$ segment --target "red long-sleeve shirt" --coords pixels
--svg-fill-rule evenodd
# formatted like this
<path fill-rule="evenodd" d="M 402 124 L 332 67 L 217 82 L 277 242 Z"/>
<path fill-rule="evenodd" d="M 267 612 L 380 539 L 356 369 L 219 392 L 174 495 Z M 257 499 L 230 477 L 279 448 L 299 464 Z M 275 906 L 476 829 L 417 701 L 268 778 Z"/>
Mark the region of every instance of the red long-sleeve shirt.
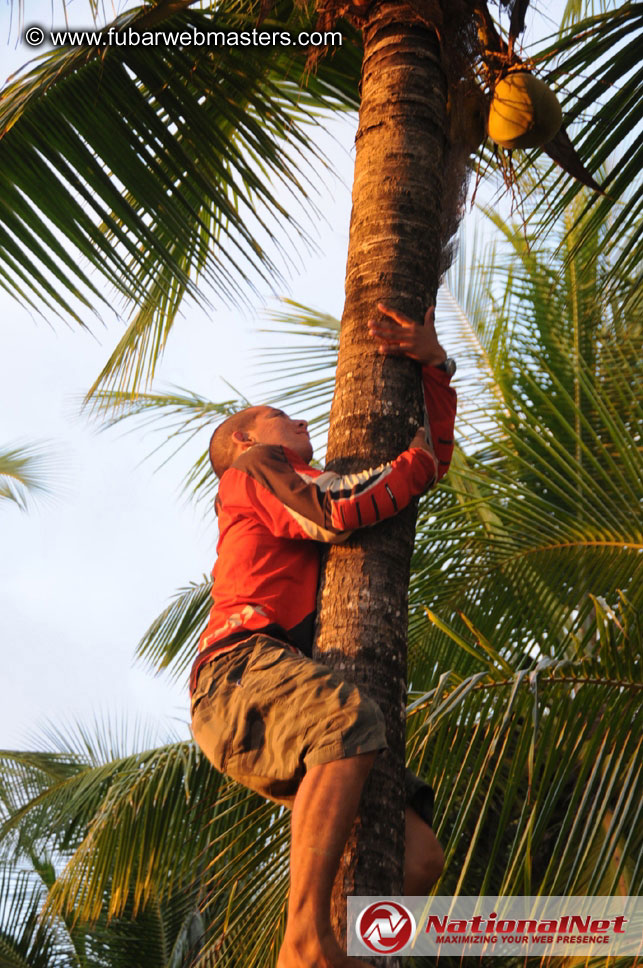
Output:
<path fill-rule="evenodd" d="M 371 525 L 397 513 L 446 474 L 452 455 L 456 396 L 445 373 L 434 367 L 423 367 L 423 384 L 426 410 L 437 466 L 426 449 L 409 448 L 392 462 L 356 474 L 342 475 L 314 468 L 286 447 L 257 444 L 245 451 L 222 476 L 216 501 L 219 529 L 216 563 L 213 572 L 212 606 L 209 622 L 199 641 L 199 651 L 191 673 L 192 689 L 201 667 L 214 656 L 230 649 L 254 633 L 263 632 L 293 644 L 307 654 L 311 654 L 319 573 L 319 542 L 343 542 L 354 529 Z"/>

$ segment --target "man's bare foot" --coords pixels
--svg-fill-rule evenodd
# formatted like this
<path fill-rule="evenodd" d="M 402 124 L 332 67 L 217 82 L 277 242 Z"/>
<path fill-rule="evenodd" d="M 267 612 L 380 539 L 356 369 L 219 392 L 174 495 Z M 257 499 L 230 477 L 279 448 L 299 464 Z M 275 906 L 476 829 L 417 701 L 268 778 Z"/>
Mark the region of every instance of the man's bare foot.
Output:
<path fill-rule="evenodd" d="M 281 947 L 277 964 L 277 968 L 373 968 L 366 961 L 345 955 L 334 937 L 328 937 L 320 940 L 310 937 L 292 942 L 287 935 Z"/>

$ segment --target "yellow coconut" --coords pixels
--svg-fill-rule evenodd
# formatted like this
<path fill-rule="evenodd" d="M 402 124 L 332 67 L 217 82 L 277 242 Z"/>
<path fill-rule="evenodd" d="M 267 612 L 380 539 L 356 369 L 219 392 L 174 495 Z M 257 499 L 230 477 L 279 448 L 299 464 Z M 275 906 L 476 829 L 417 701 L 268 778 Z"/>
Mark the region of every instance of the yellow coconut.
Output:
<path fill-rule="evenodd" d="M 522 71 L 511 73 L 498 82 L 494 90 L 488 121 L 488 132 L 491 139 L 501 146 L 508 148 L 529 148 L 542 146 L 555 136 L 562 124 L 562 113 L 561 108 L 554 94 L 544 82 L 529 73 Z"/>

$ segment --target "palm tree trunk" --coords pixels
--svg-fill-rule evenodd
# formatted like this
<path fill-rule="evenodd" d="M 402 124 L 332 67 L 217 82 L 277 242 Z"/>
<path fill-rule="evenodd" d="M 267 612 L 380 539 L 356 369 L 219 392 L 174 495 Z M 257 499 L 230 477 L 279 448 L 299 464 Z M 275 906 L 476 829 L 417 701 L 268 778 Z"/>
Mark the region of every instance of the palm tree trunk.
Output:
<path fill-rule="evenodd" d="M 335 392 L 331 414 L 328 458 L 331 467 L 345 473 L 390 460 L 407 447 L 421 418 L 421 392 L 417 365 L 405 360 L 380 358 L 367 331 L 367 320 L 375 314 L 378 301 L 388 303 L 420 320 L 437 293 L 442 242 L 440 238 L 447 89 L 437 36 L 408 6 L 384 1 L 375 7 L 364 30 L 364 62 L 344 306 Z M 403 777 L 405 732 L 407 594 L 417 508 L 411 507 L 393 520 L 356 534 L 347 545 L 333 547 L 327 556 L 320 592 L 316 654 L 361 684 L 378 701 L 387 719 L 389 751 L 378 759 L 364 795 L 361 812 L 350 839 L 335 886 L 333 918 L 339 936 L 345 935 L 345 897 L 349 894 L 399 894 L 402 890 L 404 827 Z"/>

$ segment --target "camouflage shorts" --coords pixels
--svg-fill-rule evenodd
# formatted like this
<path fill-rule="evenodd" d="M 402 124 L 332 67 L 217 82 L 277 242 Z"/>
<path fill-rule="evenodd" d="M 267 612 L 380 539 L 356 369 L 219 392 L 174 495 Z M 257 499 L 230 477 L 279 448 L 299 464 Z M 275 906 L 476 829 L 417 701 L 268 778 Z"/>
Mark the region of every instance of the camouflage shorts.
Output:
<path fill-rule="evenodd" d="M 192 727 L 195 740 L 215 768 L 265 797 L 290 807 L 306 769 L 315 765 L 387 748 L 384 718 L 378 705 L 354 684 L 345 681 L 332 669 L 303 655 L 288 645 L 264 635 L 255 635 L 204 666 L 200 672 L 192 698 Z M 433 797 L 431 788 L 407 771 L 407 800 L 429 824 Z"/>

